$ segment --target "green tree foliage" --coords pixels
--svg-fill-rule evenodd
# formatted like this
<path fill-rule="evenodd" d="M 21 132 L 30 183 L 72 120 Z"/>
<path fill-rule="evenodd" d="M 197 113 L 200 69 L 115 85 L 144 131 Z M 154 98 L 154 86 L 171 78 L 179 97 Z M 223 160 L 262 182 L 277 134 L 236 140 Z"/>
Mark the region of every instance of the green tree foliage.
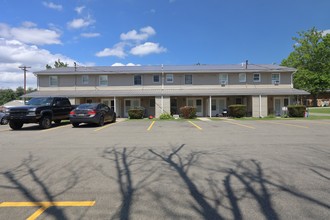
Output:
<path fill-rule="evenodd" d="M 0 89 L 0 105 L 2 105 L 13 100 L 17 100 L 22 98 L 21 97 L 24 93 L 24 89 L 21 87 L 16 88 L 16 91 L 15 91 L 11 89 Z M 29 93 L 36 91 L 38 89 L 28 88 L 26 92 Z"/>
<path fill-rule="evenodd" d="M 54 68 L 68 67 L 68 64 L 60 61 L 60 59 L 57 60 L 59 61 L 55 61 L 54 66 Z M 47 64 L 46 67 L 46 69 L 50 69 L 53 67 Z"/>
<path fill-rule="evenodd" d="M 307 31 L 298 32 L 299 37 L 294 37 L 293 40 L 297 42 L 293 47 L 294 51 L 289 54 L 288 58 L 284 59 L 281 64 L 287 66 L 297 68 L 297 71 L 294 75 L 293 82 L 295 88 L 302 89 L 307 91 L 311 93 L 314 99 L 314 104 L 316 107 L 317 99 L 318 95 L 323 92 L 330 88 L 330 34 L 323 35 L 324 32 L 318 31 L 315 27 Z"/>

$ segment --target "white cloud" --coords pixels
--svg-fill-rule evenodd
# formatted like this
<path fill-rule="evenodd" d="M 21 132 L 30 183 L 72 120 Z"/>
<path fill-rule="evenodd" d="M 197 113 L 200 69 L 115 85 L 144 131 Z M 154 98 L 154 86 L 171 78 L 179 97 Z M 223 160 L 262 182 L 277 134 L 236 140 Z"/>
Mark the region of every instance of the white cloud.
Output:
<path fill-rule="evenodd" d="M 36 79 L 32 72 L 41 70 L 45 69 L 46 64 L 53 66 L 54 62 L 59 59 L 63 62 L 68 64 L 72 66 L 74 61 L 74 60 L 63 55 L 59 54 L 52 54 L 47 50 L 41 49 L 34 45 L 28 45 L 17 40 L 8 40 L 0 37 L 0 80 L 0 88 L 10 88 L 15 89 L 19 86 L 23 86 L 23 71 L 17 67 L 22 66 L 31 66 L 27 73 L 27 87 L 37 88 Z"/>
<path fill-rule="evenodd" d="M 52 2 L 43 2 L 43 5 L 48 8 L 60 11 L 64 8 L 63 7 L 62 5 L 56 4 Z"/>
<path fill-rule="evenodd" d="M 81 36 L 87 38 L 93 38 L 101 36 L 100 35 L 100 33 L 82 33 Z"/>
<path fill-rule="evenodd" d="M 126 55 L 125 50 L 125 46 L 126 44 L 122 42 L 121 42 L 117 44 L 112 48 L 106 48 L 102 51 L 96 53 L 96 56 L 99 57 L 113 56 L 121 58 L 124 58 Z"/>
<path fill-rule="evenodd" d="M 138 32 L 134 29 L 126 33 L 122 33 L 120 36 L 120 39 L 125 41 L 126 40 L 130 40 L 141 41 L 146 40 L 151 36 L 156 34 L 155 30 L 150 26 L 146 26 L 148 27 L 141 28 L 140 31 L 141 32 Z"/>
<path fill-rule="evenodd" d="M 79 6 L 81 7 L 76 7 L 74 10 L 79 14 L 83 13 L 82 12 L 85 8 L 85 6 Z"/>
<path fill-rule="evenodd" d="M 36 27 L 38 26 L 34 23 L 29 21 L 24 21 L 23 23 L 22 21 L 22 26 L 26 28 L 29 28 Z"/>
<path fill-rule="evenodd" d="M 122 63 L 115 63 L 111 65 L 114 66 L 141 66 L 141 64 L 139 64 L 127 63 L 126 65 Z"/>
<path fill-rule="evenodd" d="M 83 19 L 85 18 L 77 18 L 79 19 L 74 19 L 71 21 L 67 23 L 68 28 L 73 29 L 78 29 L 82 28 L 87 27 L 94 23 L 94 20 L 93 20 L 89 18 Z"/>
<path fill-rule="evenodd" d="M 139 56 L 143 56 L 148 55 L 154 53 L 162 53 L 167 51 L 167 49 L 163 47 L 162 47 L 157 43 L 150 42 L 146 42 L 146 43 L 133 47 L 130 51 L 131 54 Z"/>
<path fill-rule="evenodd" d="M 328 35 L 326 34 L 330 34 L 330 29 L 326 30 L 323 30 L 322 35 L 323 36 Z"/>
<path fill-rule="evenodd" d="M 22 27 L 10 27 L 10 26 L 6 24 L 0 23 L 0 37 L 3 37 L 9 39 L 15 39 L 20 41 L 21 42 L 29 44 L 43 45 L 48 44 L 61 44 L 60 38 L 59 40 L 60 35 L 59 33 L 53 30 L 36 28 L 34 23 L 30 22 L 24 22 Z"/>

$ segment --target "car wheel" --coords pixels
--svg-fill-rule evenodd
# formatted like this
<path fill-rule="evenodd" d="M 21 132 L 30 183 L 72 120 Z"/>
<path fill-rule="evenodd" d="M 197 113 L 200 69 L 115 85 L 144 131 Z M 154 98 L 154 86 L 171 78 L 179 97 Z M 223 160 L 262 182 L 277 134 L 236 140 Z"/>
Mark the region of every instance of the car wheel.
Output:
<path fill-rule="evenodd" d="M 16 130 L 18 130 L 22 128 L 23 127 L 23 123 L 22 122 L 14 121 L 9 121 L 9 127 L 10 125 L 11 129 Z"/>
<path fill-rule="evenodd" d="M 6 118 L 2 118 L 1 120 L 1 124 L 4 125 L 8 124 L 8 119 Z"/>
<path fill-rule="evenodd" d="M 79 125 L 79 123 L 72 123 L 73 128 L 74 127 L 78 127 Z"/>
<path fill-rule="evenodd" d="M 114 113 L 113 118 L 111 122 L 113 123 L 116 122 L 116 113 Z"/>
<path fill-rule="evenodd" d="M 43 117 L 42 117 L 39 123 L 39 126 L 44 129 L 47 129 L 51 127 L 51 118 L 49 116 L 45 116 Z"/>
<path fill-rule="evenodd" d="M 103 126 L 104 124 L 104 116 L 103 115 L 101 116 L 100 117 L 98 125 L 100 126 Z"/>

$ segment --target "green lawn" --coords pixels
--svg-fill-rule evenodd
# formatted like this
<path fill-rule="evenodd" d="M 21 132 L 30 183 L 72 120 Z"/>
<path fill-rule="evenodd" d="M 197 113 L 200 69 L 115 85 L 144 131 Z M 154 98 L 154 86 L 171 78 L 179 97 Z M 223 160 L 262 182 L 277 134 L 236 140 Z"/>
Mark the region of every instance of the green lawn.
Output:
<path fill-rule="evenodd" d="M 310 109 L 309 107 L 309 112 L 312 113 L 319 113 L 330 114 L 330 107 L 311 107 Z"/>

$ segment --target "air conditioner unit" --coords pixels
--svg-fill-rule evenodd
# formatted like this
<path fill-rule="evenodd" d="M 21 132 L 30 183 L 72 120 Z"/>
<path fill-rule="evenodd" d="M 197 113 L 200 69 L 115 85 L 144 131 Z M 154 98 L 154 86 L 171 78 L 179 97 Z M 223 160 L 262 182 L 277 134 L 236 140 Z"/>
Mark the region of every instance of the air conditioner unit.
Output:
<path fill-rule="evenodd" d="M 279 85 L 279 81 L 278 80 L 274 80 L 273 83 L 275 85 Z"/>
<path fill-rule="evenodd" d="M 220 84 L 221 82 L 221 86 L 225 86 L 227 83 L 227 81 L 225 80 L 221 80 Z"/>

